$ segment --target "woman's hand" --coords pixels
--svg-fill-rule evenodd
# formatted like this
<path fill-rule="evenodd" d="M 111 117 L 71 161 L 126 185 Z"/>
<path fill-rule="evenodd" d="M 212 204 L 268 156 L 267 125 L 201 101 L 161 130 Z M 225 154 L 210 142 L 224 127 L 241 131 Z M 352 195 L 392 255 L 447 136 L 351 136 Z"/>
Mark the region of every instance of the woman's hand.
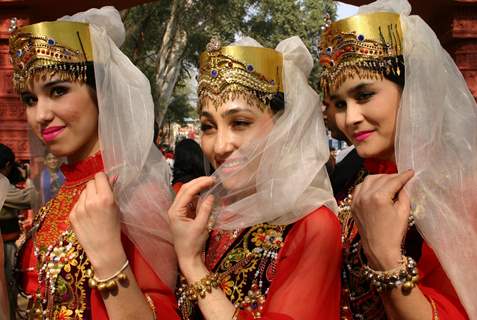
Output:
<path fill-rule="evenodd" d="M 401 258 L 401 247 L 408 228 L 408 221 L 410 213 L 410 201 L 403 187 L 414 175 L 413 171 L 409 170 L 401 174 L 394 174 L 372 175 L 366 177 L 364 181 L 355 188 L 353 195 L 352 213 L 358 227 L 362 245 L 368 260 L 370 267 L 377 270 L 390 270 L 398 266 Z"/>
<path fill-rule="evenodd" d="M 193 273 L 198 269 L 203 269 L 202 254 L 208 235 L 208 220 L 213 204 L 213 196 L 207 197 L 196 209 L 196 203 L 200 192 L 212 186 L 214 182 L 213 177 L 200 177 L 182 186 L 168 212 L 171 229 L 173 236 L 175 249 L 181 269 L 187 279 L 189 273 Z"/>
<path fill-rule="evenodd" d="M 126 260 L 126 256 L 121 241 L 121 234 L 120 215 L 119 210 L 115 203 L 113 193 L 107 177 L 103 172 L 96 174 L 94 180 L 89 181 L 80 196 L 69 217 L 72 226 L 78 240 L 85 251 L 95 270 L 95 274 L 100 278 L 108 277 L 115 272 L 123 265 Z"/>

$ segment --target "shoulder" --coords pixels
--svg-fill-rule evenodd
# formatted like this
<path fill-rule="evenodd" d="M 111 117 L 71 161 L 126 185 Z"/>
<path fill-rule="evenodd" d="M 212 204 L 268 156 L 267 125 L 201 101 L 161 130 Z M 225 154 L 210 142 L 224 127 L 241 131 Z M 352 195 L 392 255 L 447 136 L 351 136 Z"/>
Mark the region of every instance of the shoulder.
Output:
<path fill-rule="evenodd" d="M 316 209 L 310 213 L 300 220 L 295 223 L 298 228 L 305 228 L 311 231 L 313 230 L 320 231 L 324 231 L 329 229 L 338 230 L 340 229 L 339 221 L 336 215 L 333 211 L 326 207 L 323 206 Z"/>
<path fill-rule="evenodd" d="M 340 224 L 336 215 L 333 211 L 326 207 L 323 206 L 316 209 L 300 220 L 295 223 L 290 232 L 293 237 L 301 240 L 298 241 L 319 241 L 324 245 L 326 244 L 335 245 L 340 242 L 341 232 Z"/>

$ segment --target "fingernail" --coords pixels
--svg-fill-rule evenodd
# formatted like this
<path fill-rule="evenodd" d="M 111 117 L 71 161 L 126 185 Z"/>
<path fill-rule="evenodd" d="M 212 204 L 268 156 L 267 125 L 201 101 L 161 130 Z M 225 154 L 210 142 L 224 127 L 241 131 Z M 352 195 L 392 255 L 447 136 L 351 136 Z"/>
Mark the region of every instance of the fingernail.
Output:
<path fill-rule="evenodd" d="M 112 176 L 110 179 L 110 183 L 113 187 L 114 185 L 117 181 L 118 180 L 118 176 Z"/>

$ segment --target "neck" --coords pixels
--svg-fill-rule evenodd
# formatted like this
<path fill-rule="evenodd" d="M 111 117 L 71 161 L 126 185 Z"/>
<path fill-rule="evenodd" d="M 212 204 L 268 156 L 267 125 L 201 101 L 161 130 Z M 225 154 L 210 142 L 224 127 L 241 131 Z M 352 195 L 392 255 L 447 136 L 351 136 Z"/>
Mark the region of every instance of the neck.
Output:
<path fill-rule="evenodd" d="M 99 139 L 96 139 L 90 143 L 85 145 L 77 152 L 67 157 L 68 163 L 75 163 L 83 160 L 96 154 L 100 149 Z"/>

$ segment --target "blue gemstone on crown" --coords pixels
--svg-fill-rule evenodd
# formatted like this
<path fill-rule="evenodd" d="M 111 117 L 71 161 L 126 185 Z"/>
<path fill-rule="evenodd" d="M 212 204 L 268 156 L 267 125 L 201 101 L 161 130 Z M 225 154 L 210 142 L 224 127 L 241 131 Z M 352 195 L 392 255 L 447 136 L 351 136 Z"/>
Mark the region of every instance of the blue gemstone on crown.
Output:
<path fill-rule="evenodd" d="M 357 37 L 357 40 L 360 41 L 364 41 L 365 40 L 365 36 L 363 34 L 359 34 Z"/>
<path fill-rule="evenodd" d="M 56 41 L 54 39 L 50 38 L 47 40 L 47 44 L 51 46 L 55 45 L 56 43 Z"/>
<path fill-rule="evenodd" d="M 218 75 L 218 71 L 214 69 L 215 70 L 211 70 L 211 77 L 216 78 Z"/>
<path fill-rule="evenodd" d="M 325 52 L 326 52 L 327 55 L 331 55 L 332 51 L 333 51 L 332 48 L 333 47 L 327 47 Z"/>
<path fill-rule="evenodd" d="M 19 57 L 21 57 L 23 53 L 24 52 L 20 49 L 19 48 L 16 52 L 16 56 Z"/>

